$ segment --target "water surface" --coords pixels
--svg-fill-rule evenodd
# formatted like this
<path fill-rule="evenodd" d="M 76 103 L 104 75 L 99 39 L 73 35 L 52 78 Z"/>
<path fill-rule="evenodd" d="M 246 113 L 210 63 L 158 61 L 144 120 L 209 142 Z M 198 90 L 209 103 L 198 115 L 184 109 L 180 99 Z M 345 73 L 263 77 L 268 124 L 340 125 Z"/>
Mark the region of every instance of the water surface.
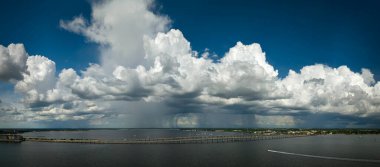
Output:
<path fill-rule="evenodd" d="M 268 152 L 268 150 L 275 150 L 302 154 L 361 159 L 375 159 L 380 160 L 380 135 L 326 135 L 324 136 L 315 136 L 274 140 L 258 141 L 237 143 L 205 144 L 158 144 L 136 145 L 88 144 L 66 143 L 48 143 L 26 142 L 19 144 L 0 144 L 0 162 L 1 166 L 16 166 L 44 167 L 53 166 L 59 167 L 74 166 L 129 166 L 133 167 L 140 166 L 155 166 L 172 167 L 187 166 L 191 167 L 200 166 L 301 166 L 341 166 L 348 167 L 361 166 L 365 167 L 374 166 L 380 166 L 380 163 L 357 162 L 285 155 Z M 71 137 L 76 138 L 81 137 L 110 139 L 115 138 L 142 137 L 146 136 L 155 137 L 162 137 L 194 135 L 224 135 L 224 132 L 198 132 L 174 130 L 157 129 L 151 130 L 98 130 L 74 132 L 60 131 L 62 132 L 33 132 L 24 134 L 30 136 L 41 136 L 55 138 L 64 138 Z"/>

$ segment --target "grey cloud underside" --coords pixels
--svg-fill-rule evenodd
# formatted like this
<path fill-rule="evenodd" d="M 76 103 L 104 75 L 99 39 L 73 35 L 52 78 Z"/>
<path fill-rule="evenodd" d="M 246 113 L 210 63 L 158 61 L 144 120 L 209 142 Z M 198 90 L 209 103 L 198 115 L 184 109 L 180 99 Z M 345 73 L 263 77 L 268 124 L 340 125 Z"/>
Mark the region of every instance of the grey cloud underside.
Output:
<path fill-rule="evenodd" d="M 20 80 L 23 78 L 22 73 L 25 72 L 26 66 L 26 60 L 28 56 L 22 44 L 11 44 L 7 47 L 3 47 L 5 46 L 0 45 L 0 80 L 2 81 L 6 81 L 6 82 L 14 80 Z"/>
<path fill-rule="evenodd" d="M 279 78 L 277 70 L 266 61 L 266 56 L 258 43 L 246 45 L 238 41 L 217 63 L 206 56 L 209 52 L 201 53 L 192 50 L 190 44 L 180 30 L 169 29 L 170 20 L 167 16 L 157 15 L 149 10 L 153 2 L 136 0 L 127 1 L 116 0 L 93 4 L 93 13 L 90 22 L 81 16 L 69 21 L 61 21 L 60 26 L 69 31 L 83 35 L 90 41 L 99 44 L 101 59 L 100 64 L 92 64 L 80 73 L 72 69 L 64 69 L 56 76 L 56 63 L 43 56 L 29 56 L 21 45 L 1 46 L 0 63 L 8 66 L 0 66 L 0 79 L 7 81 L 13 80 L 17 92 L 23 95 L 21 100 L 22 106 L 13 107 L 19 120 L 56 121 L 87 121 L 92 125 L 99 125 L 113 123 L 119 126 L 133 126 L 133 123 L 145 126 L 168 127 L 195 127 L 206 126 L 210 127 L 219 125 L 235 127 L 254 126 L 308 126 L 306 122 L 316 122 L 311 119 L 329 119 L 331 125 L 344 126 L 345 125 L 359 126 L 366 125 L 364 120 L 369 119 L 368 127 L 376 125 L 376 120 L 380 120 L 380 83 L 375 81 L 370 70 L 364 69 L 360 72 L 354 72 L 344 65 L 336 68 L 318 64 L 303 67 L 299 72 L 291 70 L 285 78 Z M 12 109 L 1 109 L 0 117 L 8 116 Z M 17 71 L 13 75 L 9 70 Z M 339 123 L 335 118 L 341 119 Z M 21 110 L 25 114 L 19 114 Z"/>

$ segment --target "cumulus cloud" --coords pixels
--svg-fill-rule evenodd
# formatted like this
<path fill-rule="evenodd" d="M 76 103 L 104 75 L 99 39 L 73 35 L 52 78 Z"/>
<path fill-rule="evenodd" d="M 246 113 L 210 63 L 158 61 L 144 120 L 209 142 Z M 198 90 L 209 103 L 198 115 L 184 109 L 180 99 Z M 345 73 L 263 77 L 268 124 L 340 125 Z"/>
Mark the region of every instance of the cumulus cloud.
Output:
<path fill-rule="evenodd" d="M 11 44 L 7 47 L 3 47 L 5 46 L 0 45 L 0 80 L 5 81 L 19 80 L 22 79 L 22 74 L 25 70 L 26 66 L 26 62 L 28 55 L 26 52 L 23 44 Z"/>
<path fill-rule="evenodd" d="M 46 97 L 43 93 L 53 88 L 55 84 L 56 80 L 55 75 L 55 63 L 47 58 L 42 56 L 31 56 L 27 58 L 26 67 L 27 65 L 26 73 L 23 74 L 23 80 L 18 81 L 15 86 L 16 91 L 23 93 L 26 95 L 24 99 L 26 103 L 35 103 L 41 101 L 41 99 L 45 99 Z"/>
<path fill-rule="evenodd" d="M 200 54 L 192 49 L 190 43 L 179 30 L 170 29 L 170 18 L 151 12 L 152 0 L 133 0 L 129 1 L 113 0 L 115 1 L 92 2 L 92 17 L 89 21 L 79 15 L 70 21 L 61 21 L 60 26 L 69 31 L 85 36 L 88 40 L 99 44 L 101 55 L 101 64 L 92 64 L 87 68 L 78 72 L 73 69 L 64 69 L 57 74 L 55 63 L 44 56 L 28 56 L 21 44 L 2 48 L 1 60 L 6 66 L 0 66 L 0 79 L 5 80 L 16 79 L 15 90 L 23 95 L 22 102 L 25 106 L 25 120 L 37 120 L 41 121 L 56 120 L 60 121 L 75 120 L 89 120 L 89 124 L 96 125 L 107 123 L 110 118 L 135 118 L 153 120 L 145 117 L 152 115 L 167 121 L 155 121 L 154 125 L 185 127 L 200 127 L 205 121 L 218 119 L 202 119 L 201 113 L 211 114 L 216 113 L 243 115 L 228 123 L 232 125 L 253 125 L 262 126 L 291 127 L 303 122 L 298 119 L 299 115 L 335 114 L 353 117 L 380 119 L 380 83 L 375 81 L 370 69 L 363 69 L 361 73 L 352 71 L 346 65 L 335 68 L 320 64 L 305 66 L 298 72 L 291 70 L 285 78 L 278 78 L 278 71 L 266 59 L 266 55 L 258 43 L 246 44 L 238 42 L 217 62 L 209 58 L 208 51 Z M 3 69 L 17 69 L 15 74 L 3 73 Z M 255 116 L 242 122 L 244 114 Z M 130 116 L 140 112 L 143 116 Z"/>
<path fill-rule="evenodd" d="M 55 63 L 45 57 L 39 56 L 31 56 L 28 60 L 28 67 L 29 75 L 25 75 L 23 80 L 18 82 L 15 87 L 17 91 L 24 94 L 22 101 L 25 106 L 26 104 L 26 111 L 32 111 L 31 119 L 35 121 L 50 121 L 54 120 L 58 121 L 77 120 L 91 120 L 96 119 L 98 120 L 109 115 L 106 110 L 108 106 L 107 104 L 97 105 L 100 103 L 95 99 L 87 100 L 86 98 L 82 98 L 77 94 L 75 94 L 73 87 L 75 82 L 79 80 L 79 77 L 73 69 L 63 69 L 57 78 L 55 75 Z"/>
<path fill-rule="evenodd" d="M 90 21 L 88 21 L 81 16 L 76 17 L 70 21 L 61 21 L 60 26 L 65 29 L 86 36 L 89 40 L 101 45 L 101 62 L 104 68 L 110 71 L 114 70 L 115 66 L 120 65 L 127 67 L 134 67 L 143 64 L 145 54 L 143 46 L 143 38 L 146 36 L 153 37 L 159 32 L 163 32 L 167 30 L 169 26 L 170 20 L 167 16 L 159 15 L 150 10 L 154 4 L 152 0 L 114 0 L 112 1 L 102 1 L 92 2 L 92 17 Z"/>
<path fill-rule="evenodd" d="M 131 100 L 160 101 L 179 110 L 187 112 L 206 112 L 211 108 L 222 111 L 233 112 L 238 109 L 242 109 L 252 113 L 269 114 L 292 114 L 301 112 L 324 113 L 338 113 L 346 115 L 367 116 L 374 114 L 379 110 L 378 99 L 378 83 L 373 87 L 374 81 L 373 76 L 369 70 L 364 70 L 360 73 L 355 73 L 345 66 L 334 68 L 319 64 L 303 67 L 299 73 L 291 70 L 288 76 L 283 79 L 277 77 L 278 73 L 266 60 L 265 55 L 258 44 L 245 45 L 239 42 L 217 63 L 203 57 L 199 57 L 196 52 L 191 50 L 190 44 L 179 30 L 171 30 L 166 33 L 159 33 L 153 38 L 146 38 L 144 47 L 149 68 L 142 66 L 135 68 L 130 68 L 118 65 L 111 75 L 107 75 L 102 66 L 96 65 L 91 66 L 83 73 L 83 77 L 74 76 L 75 82 L 69 84 L 74 93 L 86 99 L 97 98 L 112 100 Z"/>
<path fill-rule="evenodd" d="M 277 103 L 278 107 L 301 108 L 313 112 L 336 112 L 348 115 L 367 116 L 379 111 L 379 106 L 372 102 L 377 101 L 378 97 L 377 92 L 374 87 L 370 86 L 374 81 L 373 77 L 368 70 L 364 70 L 362 74 L 353 72 L 346 66 L 341 66 L 337 68 L 329 67 L 325 65 L 318 64 L 316 65 L 306 66 L 301 69 L 300 73 L 290 70 L 288 76 L 282 80 L 283 85 L 285 86 L 288 92 L 292 93 L 292 98 L 280 100 Z"/>

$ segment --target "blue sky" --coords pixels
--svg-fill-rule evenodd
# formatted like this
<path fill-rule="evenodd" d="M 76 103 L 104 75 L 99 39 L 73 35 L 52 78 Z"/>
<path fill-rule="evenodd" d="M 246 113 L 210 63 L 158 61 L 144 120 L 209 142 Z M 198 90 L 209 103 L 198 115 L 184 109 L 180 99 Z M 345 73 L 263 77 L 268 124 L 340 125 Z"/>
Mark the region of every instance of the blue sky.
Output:
<path fill-rule="evenodd" d="M 294 70 L 303 80 L 298 83 L 306 83 L 310 81 L 322 81 L 326 86 L 320 88 L 323 93 L 335 88 L 327 86 L 328 78 L 319 77 L 323 75 L 311 73 L 322 69 L 324 77 L 332 71 L 350 71 L 346 76 L 347 84 L 354 87 L 358 85 L 369 97 L 363 95 L 350 87 L 340 93 L 355 91 L 352 96 L 342 98 L 354 100 L 368 99 L 368 105 L 375 105 L 366 111 L 356 110 L 360 105 L 367 105 L 367 101 L 359 104 L 348 114 L 342 111 L 352 109 L 334 108 L 333 102 L 321 102 L 322 98 L 334 99 L 330 94 L 323 96 L 318 94 L 319 101 L 312 98 L 312 104 L 319 103 L 313 108 L 305 108 L 300 104 L 291 105 L 287 103 L 279 105 L 277 101 L 265 106 L 261 100 L 276 99 L 273 94 L 281 90 L 272 90 L 263 94 L 266 90 L 257 90 L 245 85 L 227 85 L 233 90 L 218 90 L 214 92 L 208 92 L 207 96 L 222 98 L 229 100 L 241 98 L 247 100 L 240 104 L 216 106 L 202 100 L 205 91 L 213 90 L 213 87 L 200 91 L 188 92 L 177 99 L 173 98 L 186 91 L 180 90 L 174 94 L 161 94 L 157 97 L 165 99 L 157 104 L 148 102 L 146 98 L 156 99 L 158 93 L 143 86 L 145 94 L 135 93 L 142 91 L 139 87 L 128 90 L 124 97 L 113 101 L 118 106 L 127 103 L 137 112 L 142 103 L 149 103 L 153 108 L 157 105 L 163 105 L 164 110 L 159 117 L 163 123 L 169 110 L 173 111 L 169 119 L 178 127 L 181 123 L 192 126 L 217 126 L 221 123 L 204 124 L 207 120 L 199 119 L 206 110 L 220 110 L 222 114 L 216 113 L 211 122 L 228 119 L 225 113 L 233 114 L 235 110 L 245 114 L 268 116 L 268 119 L 256 115 L 257 120 L 246 124 L 239 123 L 237 116 L 231 116 L 231 126 L 258 126 L 258 118 L 270 121 L 282 120 L 286 123 L 293 122 L 291 126 L 297 126 L 294 121 L 305 119 L 313 120 L 313 115 L 322 110 L 328 112 L 315 116 L 315 120 L 326 118 L 326 123 L 336 119 L 345 119 L 337 126 L 344 127 L 349 125 L 366 126 L 376 126 L 378 119 L 377 89 L 376 85 L 380 78 L 380 49 L 377 45 L 380 34 L 380 21 L 379 1 L 337 0 L 333 1 L 323 0 L 314 1 L 292 0 L 246 1 L 242 0 L 228 1 L 213 0 L 185 1 L 159 0 L 152 5 L 144 0 L 142 5 L 148 5 L 147 9 L 141 12 L 151 12 L 160 23 L 145 21 L 158 27 L 154 30 L 147 30 L 150 38 L 154 39 L 158 32 L 167 33 L 168 38 L 178 37 L 177 32 L 171 32 L 170 29 L 178 29 L 191 46 L 191 51 L 197 51 L 200 56 L 206 49 L 209 55 L 215 54 L 219 57 L 211 57 L 216 64 L 241 40 L 244 49 L 253 43 L 258 43 L 265 54 L 266 62 L 263 67 L 269 76 L 254 76 L 248 79 L 250 84 L 262 83 L 261 77 L 271 77 L 287 87 L 287 91 L 295 89 L 286 85 L 293 82 L 292 78 L 286 80 L 289 70 Z M 91 27 L 96 19 L 90 14 L 96 10 L 94 1 L 62 0 L 56 1 L 42 0 L 36 1 L 19 0 L 15 1 L 0 1 L 0 19 L 3 23 L 0 27 L 0 45 L 6 47 L 12 43 L 22 43 L 29 56 L 42 55 L 48 58 L 55 66 L 53 79 L 45 82 L 52 87 L 45 90 L 41 88 L 31 89 L 15 88 L 19 79 L 0 82 L 0 100 L 13 106 L 18 110 L 30 112 L 34 115 L 40 111 L 70 104 L 97 102 L 115 95 L 106 91 L 100 96 L 89 97 L 79 93 L 74 87 L 70 92 L 74 92 L 73 99 L 66 101 L 63 97 L 55 103 L 43 99 L 33 104 L 25 100 L 33 89 L 47 98 L 49 90 L 57 89 L 56 85 L 62 70 L 71 68 L 79 78 L 77 85 L 88 76 L 92 77 L 97 81 L 104 82 L 116 78 L 100 78 L 91 73 L 92 64 L 99 64 L 101 71 L 96 74 L 115 75 L 115 72 L 136 68 L 125 64 L 113 64 L 109 69 L 106 59 L 118 60 L 120 56 L 126 55 L 124 60 L 128 60 L 128 55 L 155 53 L 146 49 L 146 41 L 136 45 L 141 51 L 131 52 L 115 44 L 121 41 L 133 48 L 135 44 L 129 42 L 134 40 L 129 39 L 135 30 L 131 21 L 114 25 L 126 26 L 125 34 L 116 34 L 125 37 L 127 41 L 111 38 L 114 32 L 100 32 L 106 39 L 99 40 L 100 36 L 94 35 Z M 101 126 L 137 126 L 122 123 L 129 111 L 125 113 L 110 107 L 118 112 L 105 114 L 100 111 L 96 116 L 81 117 L 79 125 L 90 126 L 115 119 L 118 124 Z M 45 118 L 40 121 L 29 121 L 38 126 L 63 126 L 71 121 L 78 121 L 74 115 L 59 115 L 64 121 L 54 118 Z M 291 96 L 297 99 L 307 94 L 301 90 L 308 88 L 302 87 L 298 95 L 284 94 L 281 98 Z M 146 112 L 142 110 L 141 114 L 133 115 L 130 119 L 146 118 Z M 99 6 L 106 11 L 113 8 L 106 6 L 113 2 L 105 2 Z M 188 103 L 193 104 L 190 112 L 181 112 Z M 361 68 L 368 68 L 370 77 L 369 82 Z M 301 74 L 300 70 L 306 66 L 312 66 L 307 73 Z M 123 16 L 117 13 L 116 17 L 122 17 L 121 22 L 135 16 Z M 76 18 L 84 22 L 77 25 L 70 25 L 70 21 L 74 22 Z M 142 62 L 144 67 L 149 70 L 149 62 Z M 363 83 L 358 84 L 355 78 L 360 76 Z M 29 107 L 37 104 L 47 104 L 37 108 Z M 125 79 L 126 83 L 117 83 L 129 85 L 132 79 Z M 252 51 L 249 55 L 256 55 L 257 46 Z M 315 124 L 307 125 L 302 122 L 300 126 L 316 126 Z M 290 110 L 279 114 L 276 110 Z M 133 10 L 126 4 L 125 11 Z M 19 69 L 29 72 L 25 66 Z M 249 95 L 243 94 L 246 87 Z M 13 126 L 12 122 L 2 126 Z M 334 122 L 326 126 L 335 126 Z M 144 37 L 136 39 L 137 43 Z M 152 124 L 151 126 L 168 126 Z M 278 75 L 273 73 L 278 69 Z M 325 67 L 317 66 L 322 63 Z M 181 80 L 176 84 L 183 84 Z M 118 66 L 124 67 L 116 70 Z M 372 123 L 365 125 L 366 121 Z M 142 21 L 141 25 L 147 25 Z M 141 36 L 145 35 L 145 29 Z M 244 51 L 237 49 L 239 53 Z M 137 82 L 143 85 L 143 81 Z"/>
<path fill-rule="evenodd" d="M 306 65 L 321 63 L 336 67 L 342 65 L 347 65 L 355 71 L 359 71 L 363 67 L 369 68 L 375 75 L 377 81 L 380 77 L 380 66 L 376 66 L 380 60 L 380 49 L 377 45 L 377 41 L 380 37 L 379 6 L 379 1 L 367 1 L 361 2 L 353 0 L 345 1 L 340 0 L 332 1 L 325 0 L 313 1 L 294 0 L 284 1 L 271 0 L 267 1 L 250 1 L 238 0 L 233 2 L 212 0 L 200 1 L 181 1 L 161 0 L 155 3 L 158 7 L 154 10 L 160 13 L 168 15 L 173 21 L 172 27 L 180 29 L 191 43 L 194 50 L 201 51 L 207 48 L 221 57 L 238 41 L 245 43 L 259 42 L 268 56 L 268 61 L 278 69 L 281 76 L 285 76 L 290 68 L 297 70 Z M 48 55 L 51 60 L 65 62 L 57 64 L 58 69 L 67 68 L 84 69 L 89 62 L 97 63 L 96 45 L 79 36 L 66 31 L 59 27 L 59 19 L 69 19 L 79 14 L 89 18 L 91 11 L 91 7 L 88 1 L 69 0 L 65 1 L 55 1 L 41 0 L 37 3 L 25 0 L 19 1 L 1 1 L 1 6 L 8 6 L 2 10 L 0 18 L 4 23 L 0 28 L 0 43 L 4 45 L 17 42 L 25 44 L 29 53 L 34 54 Z"/>
<path fill-rule="evenodd" d="M 181 29 L 197 51 L 207 47 L 221 56 L 238 41 L 245 43 L 259 42 L 268 56 L 269 62 L 279 69 L 282 76 L 286 75 L 289 69 L 297 70 L 306 65 L 321 63 L 333 66 L 347 65 L 357 72 L 363 67 L 370 68 L 375 74 L 378 80 L 380 71 L 378 66 L 380 50 L 376 45 L 380 35 L 379 31 L 380 27 L 379 19 L 380 11 L 376 8 L 380 5 L 378 1 L 365 1 L 361 2 L 352 0 L 344 1 L 340 0 L 332 1 L 327 0 L 309 1 L 298 0 L 280 1 L 272 0 L 264 1 L 222 1 L 205 1 L 198 2 L 188 1 L 183 2 L 175 1 L 161 1 L 163 13 L 167 13 L 174 21 L 173 27 Z"/>
<path fill-rule="evenodd" d="M 29 53 L 32 54 L 48 55 L 53 61 L 66 62 L 57 64 L 59 69 L 73 67 L 77 69 L 85 68 L 89 62 L 93 62 L 97 61 L 96 52 L 94 52 L 95 46 L 88 42 L 82 37 L 75 35 L 63 30 L 59 26 L 59 19 L 69 19 L 78 14 L 78 13 L 86 16 L 90 15 L 91 7 L 87 1 L 78 1 L 74 0 L 64 1 L 56 1 L 42 0 L 37 3 L 35 2 L 24 0 L 18 1 L 1 1 L 0 4 L 5 7 L 1 11 L 0 19 L 6 23 L 1 26 L 0 31 L 1 44 L 6 45 L 10 43 L 24 43 Z"/>

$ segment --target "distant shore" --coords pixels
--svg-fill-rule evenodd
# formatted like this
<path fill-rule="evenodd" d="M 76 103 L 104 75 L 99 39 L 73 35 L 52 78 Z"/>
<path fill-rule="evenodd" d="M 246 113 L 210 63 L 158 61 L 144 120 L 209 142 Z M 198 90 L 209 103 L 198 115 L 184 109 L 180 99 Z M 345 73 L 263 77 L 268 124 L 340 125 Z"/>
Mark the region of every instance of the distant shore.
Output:
<path fill-rule="evenodd" d="M 234 132 L 260 134 L 300 134 L 304 135 L 308 134 L 309 135 L 313 134 L 317 135 L 324 134 L 380 134 L 380 129 L 353 129 L 349 128 L 345 129 L 344 128 L 328 129 L 322 129 L 314 128 L 316 129 L 308 128 L 304 128 L 306 129 L 300 128 L 39 128 L 41 129 L 35 128 L 16 128 L 14 129 L 0 129 L 0 134 L 20 134 L 28 132 L 56 131 L 78 131 L 101 130 L 105 130 L 138 129 L 171 129 L 175 130 L 194 131 L 203 131 L 226 132 Z"/>
<path fill-rule="evenodd" d="M 346 135 L 376 135 L 380 134 L 380 129 L 278 129 L 259 129 L 247 128 L 243 129 L 227 128 L 183 128 L 179 129 L 169 129 L 172 130 L 198 132 L 222 132 L 221 135 L 204 135 L 198 136 L 198 135 L 182 137 L 177 137 L 155 138 L 150 137 L 142 138 L 126 138 L 117 140 L 113 139 L 109 140 L 75 138 L 75 136 L 70 138 L 51 138 L 42 136 L 38 137 L 33 137 L 23 134 L 30 132 L 66 131 L 70 131 L 77 132 L 75 131 L 104 130 L 133 130 L 131 129 L 0 129 L 0 142 L 19 143 L 23 141 L 36 142 L 65 143 L 76 143 L 99 144 L 181 144 L 204 143 L 217 143 L 240 142 L 262 140 L 281 139 L 288 138 L 312 136 L 323 135 L 345 134 Z M 233 133 L 223 133 L 223 132 L 235 132 Z"/>

